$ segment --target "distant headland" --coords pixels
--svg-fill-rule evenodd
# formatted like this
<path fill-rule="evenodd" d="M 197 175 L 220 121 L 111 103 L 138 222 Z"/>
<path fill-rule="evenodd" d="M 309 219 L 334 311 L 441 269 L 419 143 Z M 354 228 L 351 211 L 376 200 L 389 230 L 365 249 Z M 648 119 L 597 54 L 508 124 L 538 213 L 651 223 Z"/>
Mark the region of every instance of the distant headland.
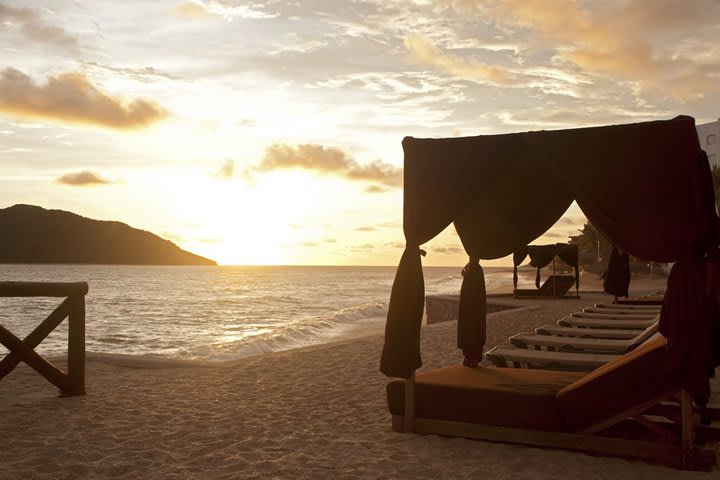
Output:
<path fill-rule="evenodd" d="M 133 228 L 121 222 L 93 220 L 67 211 L 51 210 L 36 206 L 19 204 L 0 210 L 0 263 L 59 263 L 92 264 L 159 265 L 218 265 L 214 261 L 183 250 L 173 243 L 150 232 Z"/>

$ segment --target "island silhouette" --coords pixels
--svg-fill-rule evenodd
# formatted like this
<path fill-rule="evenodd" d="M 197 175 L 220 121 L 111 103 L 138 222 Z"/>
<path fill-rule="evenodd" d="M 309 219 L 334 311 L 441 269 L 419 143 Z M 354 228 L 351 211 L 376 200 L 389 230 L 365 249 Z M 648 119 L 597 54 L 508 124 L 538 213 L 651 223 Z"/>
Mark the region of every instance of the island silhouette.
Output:
<path fill-rule="evenodd" d="M 0 263 L 60 263 L 93 264 L 158 265 L 218 265 L 215 261 L 184 250 L 173 243 L 150 232 L 134 228 L 121 222 L 95 220 L 62 210 L 51 210 L 31 205 L 19 204 L 0 210 Z"/>

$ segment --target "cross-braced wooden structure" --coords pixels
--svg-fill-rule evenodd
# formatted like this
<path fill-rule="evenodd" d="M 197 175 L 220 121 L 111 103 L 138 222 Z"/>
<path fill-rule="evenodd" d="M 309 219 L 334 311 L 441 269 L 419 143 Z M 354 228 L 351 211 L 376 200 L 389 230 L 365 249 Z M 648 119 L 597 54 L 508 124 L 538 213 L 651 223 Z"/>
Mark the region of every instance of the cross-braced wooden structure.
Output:
<path fill-rule="evenodd" d="M 0 362 L 0 381 L 21 362 L 25 362 L 51 383 L 59 388 L 62 396 L 85 395 L 85 296 L 88 291 L 88 284 L 84 282 L 62 283 L 36 282 L 0 282 L 0 297 L 66 297 L 59 306 L 28 335 L 24 339 L 20 339 L 0 324 L 0 342 L 10 351 Z M 68 339 L 67 372 L 64 372 L 39 354 L 34 349 L 66 318 L 68 318 Z"/>

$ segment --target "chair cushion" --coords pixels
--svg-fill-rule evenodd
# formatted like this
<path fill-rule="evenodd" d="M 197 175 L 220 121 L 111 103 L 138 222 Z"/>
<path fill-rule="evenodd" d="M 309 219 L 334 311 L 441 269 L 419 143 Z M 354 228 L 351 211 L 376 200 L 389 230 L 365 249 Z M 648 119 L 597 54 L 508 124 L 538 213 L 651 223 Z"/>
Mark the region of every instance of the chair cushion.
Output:
<path fill-rule="evenodd" d="M 486 367 L 472 368 L 457 365 L 416 374 L 415 405 L 415 417 L 471 423 L 552 431 L 564 431 L 561 415 L 557 409 L 556 393 L 582 377 L 584 373 Z M 388 406 L 391 414 L 404 416 L 404 380 L 394 380 L 387 385 Z"/>
<path fill-rule="evenodd" d="M 560 390 L 557 394 L 559 409 L 562 413 L 564 423 L 570 431 L 578 431 L 663 393 L 675 387 L 670 381 L 666 368 L 666 350 L 667 340 L 658 333 L 656 338 L 652 338 L 634 350 L 606 364 L 587 374 L 582 378 Z"/>

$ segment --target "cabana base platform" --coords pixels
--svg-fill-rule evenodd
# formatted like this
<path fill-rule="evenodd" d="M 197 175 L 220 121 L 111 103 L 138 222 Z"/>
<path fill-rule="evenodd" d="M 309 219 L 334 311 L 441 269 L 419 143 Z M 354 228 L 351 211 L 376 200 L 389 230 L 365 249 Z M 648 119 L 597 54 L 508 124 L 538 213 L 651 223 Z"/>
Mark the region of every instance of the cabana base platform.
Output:
<path fill-rule="evenodd" d="M 711 471 L 715 465 L 717 454 L 715 448 L 696 445 L 684 450 L 679 440 L 673 444 L 666 439 L 659 441 L 638 440 L 585 434 L 540 431 L 421 418 L 414 418 L 414 433 L 469 438 L 495 442 L 520 444 L 538 447 L 569 450 L 602 456 L 613 456 L 632 459 L 640 459 L 650 463 L 666 465 L 673 468 L 686 470 Z M 393 431 L 405 433 L 405 416 L 392 416 Z"/>

